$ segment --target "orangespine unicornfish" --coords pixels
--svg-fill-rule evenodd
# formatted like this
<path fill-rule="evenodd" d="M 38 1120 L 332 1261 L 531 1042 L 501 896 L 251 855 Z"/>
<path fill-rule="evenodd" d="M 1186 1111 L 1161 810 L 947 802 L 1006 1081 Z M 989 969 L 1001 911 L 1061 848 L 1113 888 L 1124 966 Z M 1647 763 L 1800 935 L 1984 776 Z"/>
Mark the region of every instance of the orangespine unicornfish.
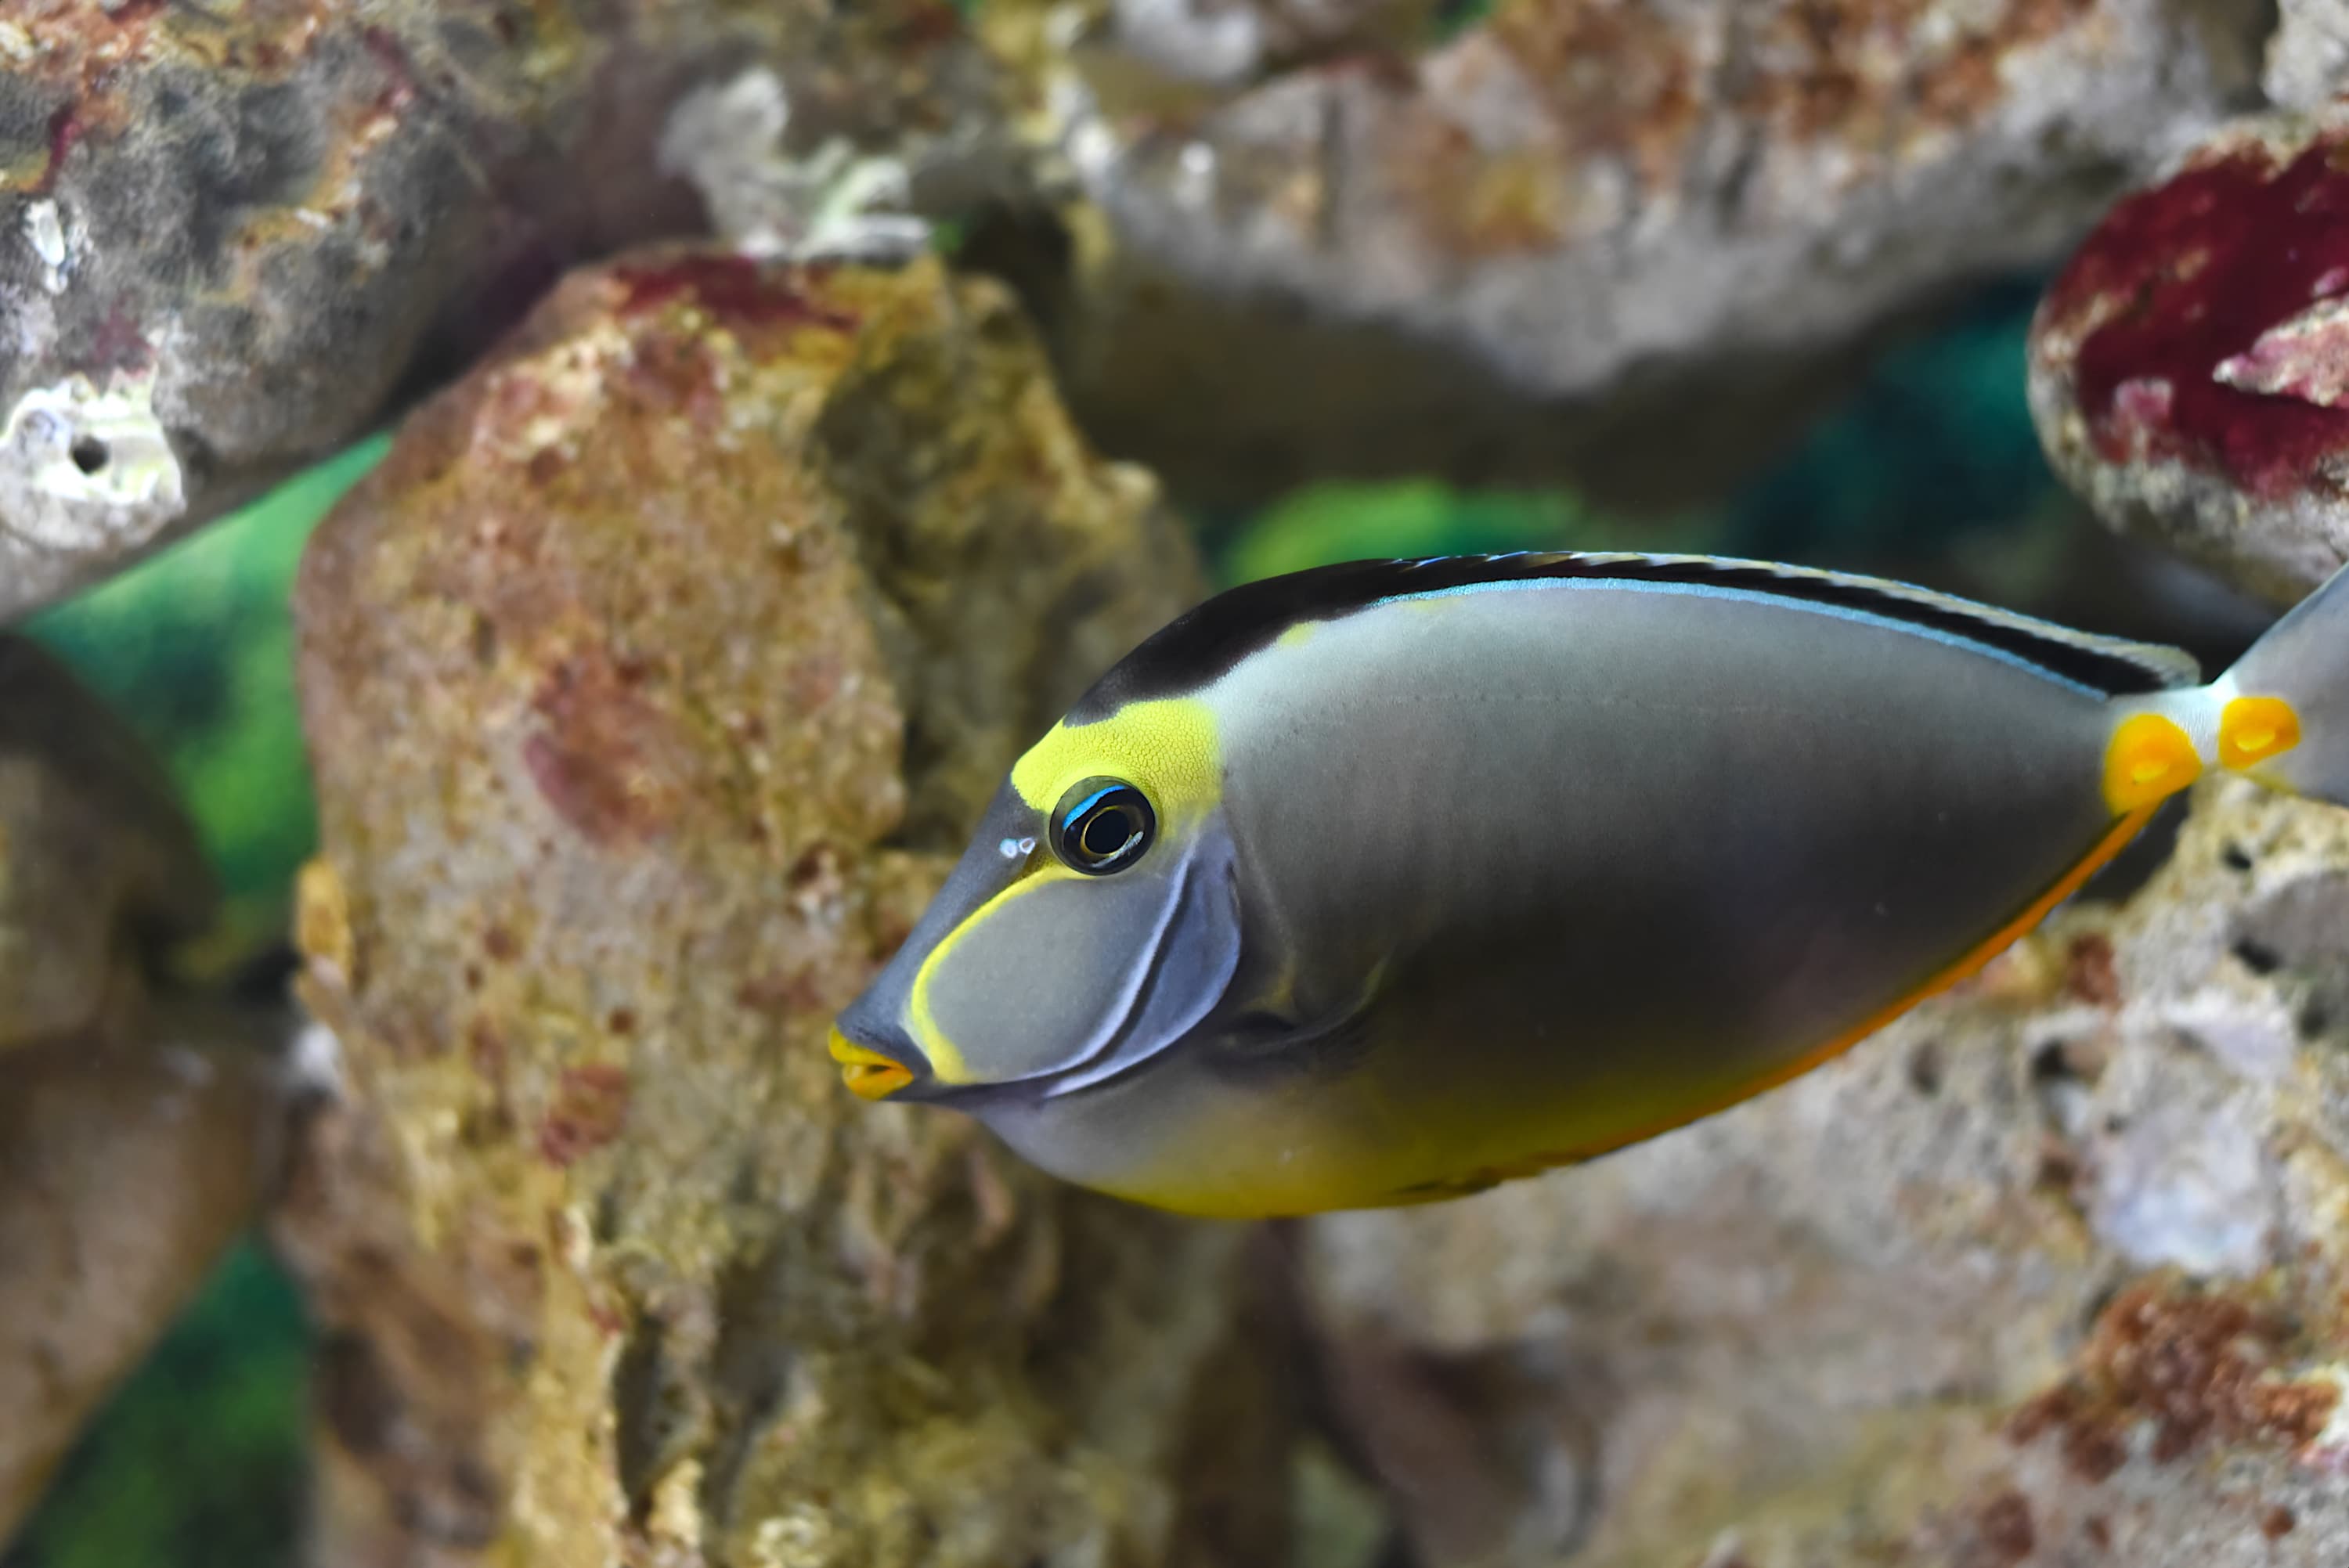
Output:
<path fill-rule="evenodd" d="M 965 1109 L 1030 1161 L 1073 1182 L 1164 1208 L 1217 1216 L 1282 1215 L 1442 1199 L 1625 1146 L 1730 1106 L 1808 1070 L 1984 963 L 2078 888 L 2174 794 L 2208 771 L 2231 769 L 2277 789 L 2349 804 L 2349 575 L 2334 577 L 2211 684 L 2182 651 L 2091 635 L 1891 581 L 1694 555 L 1524 553 L 1340 564 L 1235 588 L 1174 621 L 1116 665 L 1012 768 L 959 862 L 903 946 L 840 1019 L 832 1049 L 858 1093 Z"/>

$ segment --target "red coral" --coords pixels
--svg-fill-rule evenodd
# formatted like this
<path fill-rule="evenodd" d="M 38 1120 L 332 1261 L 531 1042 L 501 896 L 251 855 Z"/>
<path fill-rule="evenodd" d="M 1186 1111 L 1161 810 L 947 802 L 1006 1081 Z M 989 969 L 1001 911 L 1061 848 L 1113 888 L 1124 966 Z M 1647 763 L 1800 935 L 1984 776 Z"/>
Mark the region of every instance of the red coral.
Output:
<path fill-rule="evenodd" d="M 2265 391 L 2341 380 L 2311 371 L 2308 357 L 2339 351 L 2338 335 L 2305 335 L 2294 343 L 2266 337 L 2349 285 L 2349 146 L 2327 135 L 2283 162 L 2255 148 L 2227 150 L 2119 203 L 2090 237 L 2046 295 L 2040 329 L 2103 318 L 2077 347 L 2074 392 L 2100 456 L 2108 461 L 2173 459 L 2219 472 L 2261 500 L 2283 497 L 2309 485 L 2323 459 L 2349 449 L 2349 407 Z"/>
<path fill-rule="evenodd" d="M 65 163 L 84 133 L 85 123 L 75 104 L 68 102 L 52 113 L 47 123 L 47 158 L 41 175 L 33 189 L 36 195 L 48 195 L 54 191 Z"/>
<path fill-rule="evenodd" d="M 558 1166 L 565 1166 L 617 1139 L 625 1125 L 630 1097 L 630 1081 L 625 1069 L 610 1064 L 593 1064 L 562 1070 L 554 1104 L 539 1129 L 538 1148 L 543 1158 Z"/>
<path fill-rule="evenodd" d="M 2036 1531 L 2028 1501 L 2019 1492 L 2010 1487 L 1991 1499 L 1980 1511 L 1976 1522 L 1980 1538 L 2002 1563 L 2021 1563 L 2030 1557 L 2036 1546 Z"/>
<path fill-rule="evenodd" d="M 616 662 L 603 649 L 590 648 L 562 660 L 550 670 L 533 696 L 533 707 L 547 722 L 547 727 L 523 741 L 522 760 L 543 798 L 565 821 L 596 845 L 614 847 L 647 841 L 664 830 L 678 804 L 680 788 L 675 758 L 678 748 L 667 716 L 636 692 L 643 673 Z"/>
<path fill-rule="evenodd" d="M 791 283 L 783 271 L 764 269 L 748 257 L 690 255 L 648 263 L 616 266 L 612 274 L 624 290 L 618 309 L 622 315 L 638 315 L 688 296 L 721 323 L 740 325 L 812 325 L 843 332 L 857 325 L 854 316 L 822 305 Z"/>
<path fill-rule="evenodd" d="M 2116 1006 L 2123 998 L 2114 949 L 2109 938 L 2099 933 L 2085 933 L 2073 938 L 2067 947 L 2064 985 L 2067 995 L 2105 1008 Z"/>
<path fill-rule="evenodd" d="M 2152 1460 L 2162 1464 L 2182 1458 L 2210 1438 L 2231 1443 L 2271 1443 L 2296 1448 L 2310 1442 L 2327 1422 L 2340 1391 L 2329 1383 L 2292 1381 L 2275 1375 L 2289 1331 L 2278 1319 L 2233 1296 L 2145 1284 L 2125 1290 L 2100 1316 L 2085 1351 L 2079 1375 L 2020 1408 L 2007 1429 L 2012 1441 L 2026 1445 L 2052 1428 L 2062 1430 L 2065 1460 L 2084 1478 L 2100 1481 L 2120 1467 L 2127 1455 L 2126 1430 L 2140 1419 L 2153 1423 Z"/>

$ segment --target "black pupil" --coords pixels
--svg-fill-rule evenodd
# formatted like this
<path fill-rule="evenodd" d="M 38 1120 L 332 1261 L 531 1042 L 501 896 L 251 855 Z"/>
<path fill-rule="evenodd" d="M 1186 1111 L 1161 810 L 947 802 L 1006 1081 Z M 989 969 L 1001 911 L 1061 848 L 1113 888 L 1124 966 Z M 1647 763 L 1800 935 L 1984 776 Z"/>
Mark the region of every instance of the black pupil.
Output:
<path fill-rule="evenodd" d="M 1096 860 L 1105 859 L 1118 852 L 1133 835 L 1131 816 L 1122 805 L 1109 805 L 1098 809 L 1081 828 L 1080 843 L 1085 854 Z"/>

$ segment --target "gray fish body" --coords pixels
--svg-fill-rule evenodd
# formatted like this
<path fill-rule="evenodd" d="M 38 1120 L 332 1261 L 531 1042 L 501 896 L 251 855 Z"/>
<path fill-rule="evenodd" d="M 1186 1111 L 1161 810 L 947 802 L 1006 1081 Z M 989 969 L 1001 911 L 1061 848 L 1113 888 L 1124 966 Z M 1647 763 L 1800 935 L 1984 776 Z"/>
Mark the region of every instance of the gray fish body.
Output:
<path fill-rule="evenodd" d="M 1988 957 L 2077 884 L 2234 735 L 2281 754 L 2292 745 L 2226 681 L 2202 687 L 2184 655 L 2082 634 L 1875 580 L 1692 558 L 1549 556 L 1335 568 L 1226 595 L 1143 645 L 1021 761 L 921 927 L 842 1022 L 835 1052 L 860 1089 L 965 1108 L 1036 1163 L 1082 1184 L 1196 1213 L 1293 1213 L 1440 1197 L 1622 1145 L 1722 1108 L 1806 1068 Z M 1090 841 L 1070 836 L 1119 799 L 1142 802 Z M 1092 849 L 1121 842 L 1132 858 L 1091 865 Z"/>
<path fill-rule="evenodd" d="M 1194 1119 L 1157 1114 L 1172 1093 L 1217 1107 L 1208 1120 L 1252 1129 L 1218 1156 L 1234 1192 L 1261 1193 L 1268 1157 L 1318 1189 L 1319 1160 L 1386 1166 L 1398 1195 L 1533 1159 L 1567 1158 L 1618 1141 L 1628 1105 L 1663 1121 L 1692 1091 L 1724 1099 L 1914 993 L 2085 857 L 2113 826 L 2096 787 L 2109 724 L 2102 696 L 1992 653 L 1951 647 L 1899 625 L 1759 599 L 1723 598 L 1692 618 L 1685 594 L 1598 579 L 1389 604 L 1319 626 L 1302 645 L 1247 659 L 1204 695 L 1226 720 L 1226 806 L 1249 957 L 1204 1038 L 1232 1037 L 1078 1105 L 1045 1102 L 994 1119 L 1016 1147 L 1077 1181 L 1112 1185 L 1121 1171 L 1174 1164 L 1203 1187 L 1218 1183 L 1196 1150 L 1152 1148 L 1154 1128 L 1180 1141 Z M 1304 1050 L 1247 1048 L 1254 1014 L 1322 1038 Z"/>

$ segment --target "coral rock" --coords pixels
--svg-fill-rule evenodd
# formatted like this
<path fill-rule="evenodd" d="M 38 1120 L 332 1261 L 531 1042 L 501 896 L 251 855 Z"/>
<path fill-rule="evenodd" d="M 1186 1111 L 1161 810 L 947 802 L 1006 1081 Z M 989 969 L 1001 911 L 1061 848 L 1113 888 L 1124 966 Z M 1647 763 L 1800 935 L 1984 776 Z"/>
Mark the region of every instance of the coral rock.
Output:
<path fill-rule="evenodd" d="M 160 769 L 116 717 L 49 655 L 25 638 L 0 634 L 0 1049 L 88 1027 L 135 1000 L 140 969 L 162 945 L 198 934 L 212 914 L 216 889 L 188 821 Z"/>
<path fill-rule="evenodd" d="M 901 272 L 755 266 L 730 255 L 661 252 L 572 277 L 492 360 L 412 418 L 388 457 L 316 535 L 298 588 L 303 705 L 321 793 L 323 861 L 304 882 L 309 997 L 340 1045 L 348 1096 L 312 1121 L 276 1227 L 324 1325 L 325 1546 L 332 1562 L 785 1564 L 1278 1562 L 1286 1441 L 1236 1231 L 1185 1225 L 1064 1189 L 1021 1167 L 959 1118 L 854 1101 L 824 1053 L 826 1026 L 905 932 L 1002 768 L 1101 667 L 1198 594 L 1197 566 L 1145 477 L 1094 461 L 1064 418 L 1025 324 L 998 285 L 949 283 L 928 263 Z"/>
<path fill-rule="evenodd" d="M 2033 325 L 2030 354 L 2031 404 L 2043 440 L 2060 472 L 2114 526 L 2143 531 L 2247 587 L 2283 602 L 2299 598 L 2349 557 L 2349 115 L 2245 120 L 2209 139 L 2154 184 L 2117 204 L 2048 289 Z"/>
<path fill-rule="evenodd" d="M 2142 1568 L 2313 1568 L 2349 1557 L 2349 815 L 2224 780 L 2202 786 L 2171 860 L 2123 904 L 2079 903 L 1985 974 L 1782 1090 L 1607 1160 L 1439 1209 L 1327 1218 L 1308 1229 L 1303 1264 L 1328 1330 L 1337 1408 L 1401 1501 L 1426 1562 L 1623 1567 L 1657 1563 L 1801 1568 L 2116 1561 Z"/>
<path fill-rule="evenodd" d="M 1133 88 L 1133 60 L 1164 59 L 1170 15 L 1185 21 L 1197 55 L 1278 5 L 989 0 L 977 24 L 1039 86 L 1031 133 L 1055 139 L 1098 214 L 1077 213 L 1073 289 L 1065 300 L 1071 397 L 1110 444 L 1209 494 L 1248 494 L 1335 473 L 1444 472 L 1478 480 L 1570 471 L 1607 491 L 1667 500 L 1706 488 L 1788 431 L 1806 405 L 1788 389 L 1821 383 L 1871 326 L 1971 278 L 2054 259 L 2127 185 L 2251 89 L 2269 9 L 2248 0 L 1992 0 L 1988 4 L 1702 0 L 1502 0 L 1484 25 L 1420 55 L 1373 49 L 1286 63 L 1267 54 L 1214 91 L 1204 64 L 1187 73 L 1190 97 Z M 1093 18 L 1083 48 L 1058 48 L 1071 14 Z"/>
<path fill-rule="evenodd" d="M 157 997 L 149 988 L 178 944 L 209 924 L 217 890 L 165 777 L 123 725 L 56 660 L 29 640 L 0 633 L 0 1542 L 21 1519 L 83 1422 L 161 1332 L 254 1204 L 276 1097 L 245 1025 L 176 994 Z"/>
<path fill-rule="evenodd" d="M 2315 109 L 2339 97 L 2349 83 L 2349 6 L 2341 0 L 2281 0 L 2279 24 L 2269 42 L 2263 84 L 2267 98 L 2278 107 L 2304 110 Z"/>
<path fill-rule="evenodd" d="M 98 1030 L 63 1035 L 8 1054 L 0 1108 L 0 1542 L 5 1542 L 88 1417 L 185 1305 L 217 1256 L 249 1218 L 264 1177 L 279 1096 L 243 1025 L 190 1006 L 172 1006 L 152 1023 L 163 1036 L 132 1042 Z"/>
<path fill-rule="evenodd" d="M 178 944 L 203 932 L 214 911 L 216 887 L 167 779 L 128 729 L 58 662 L 28 639 L 0 633 L 0 1542 L 20 1520 L 83 1422 L 160 1333 L 254 1207 L 276 1099 L 247 1025 L 181 995 L 150 992 Z"/>
<path fill-rule="evenodd" d="M 762 62 L 791 76 L 806 125 L 850 136 L 910 127 L 946 136 L 989 102 L 988 77 L 944 0 L 886 0 L 848 7 L 395 0 L 361 8 L 319 0 L 224 7 L 81 0 L 24 0 L 0 14 L 0 307 L 10 325 L 0 369 L 0 617 L 10 617 L 105 573 L 366 429 L 403 382 L 473 354 L 572 262 L 700 223 L 695 194 L 659 163 L 665 117 L 698 88 Z"/>

